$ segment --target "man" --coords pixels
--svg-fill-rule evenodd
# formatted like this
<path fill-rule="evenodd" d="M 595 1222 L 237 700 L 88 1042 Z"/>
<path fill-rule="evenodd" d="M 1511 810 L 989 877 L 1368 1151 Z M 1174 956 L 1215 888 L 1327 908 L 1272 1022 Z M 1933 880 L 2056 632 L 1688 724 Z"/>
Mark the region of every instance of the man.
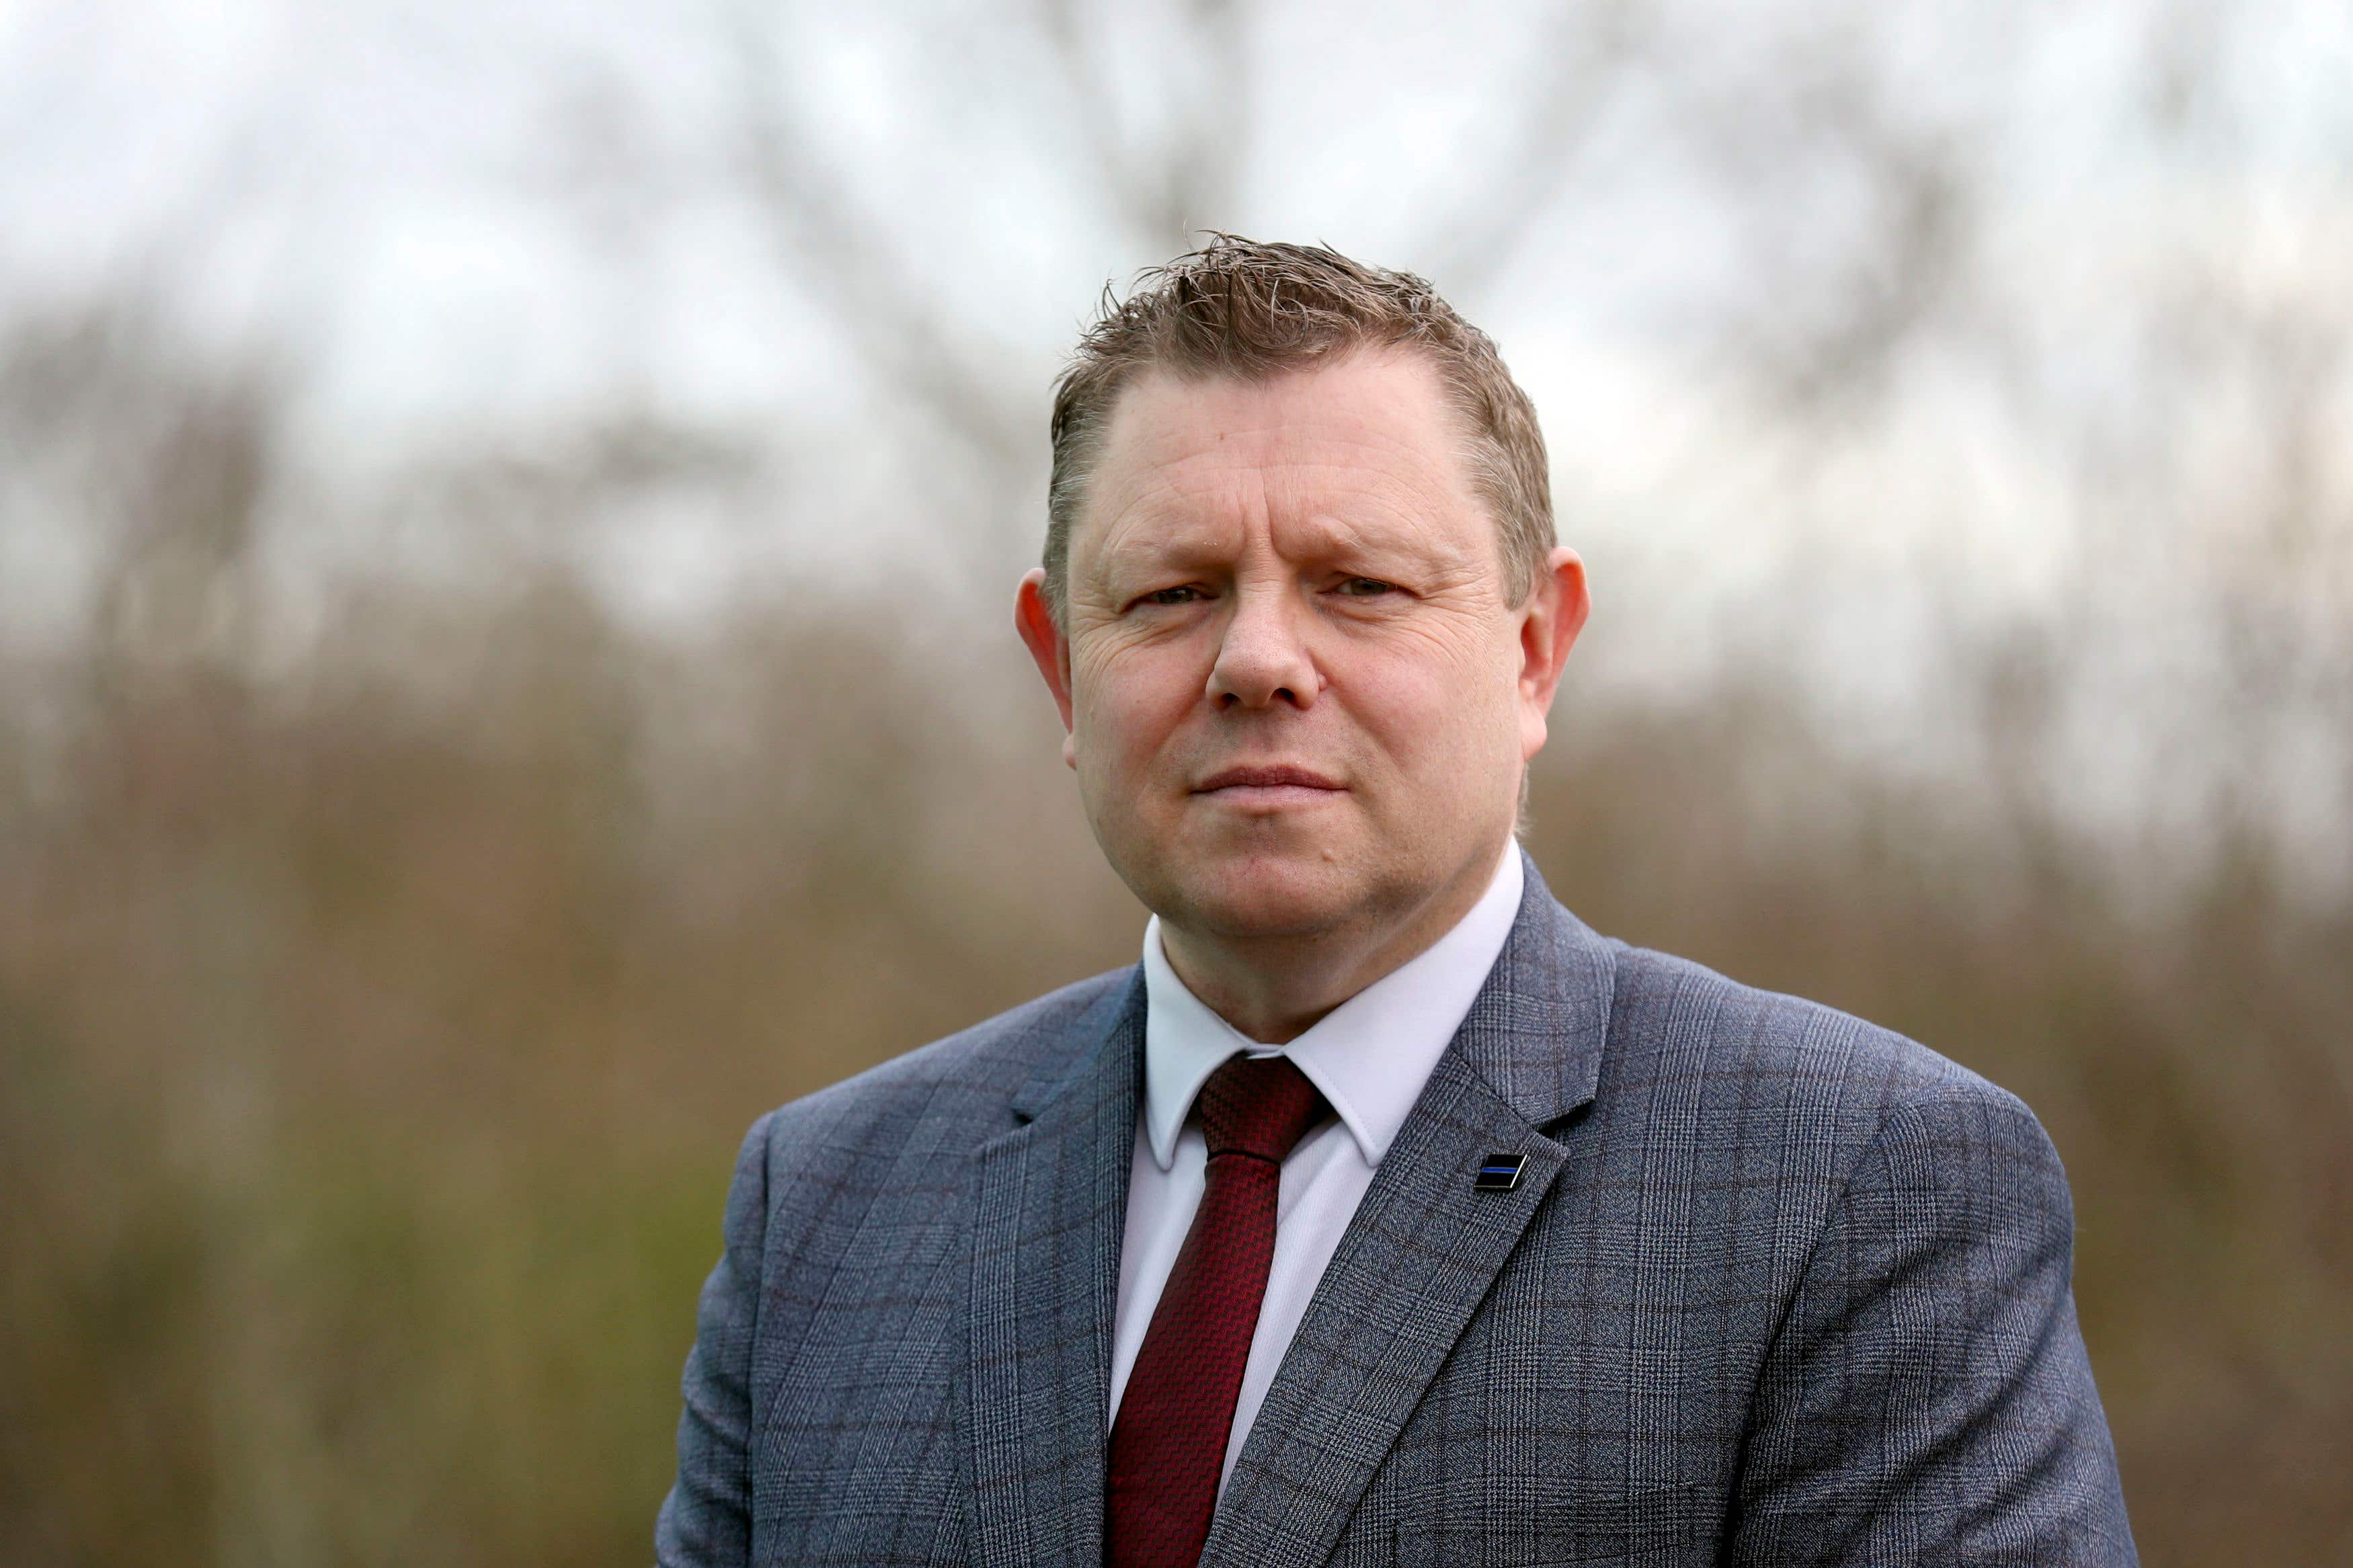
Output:
<path fill-rule="evenodd" d="M 1926 1049 L 1852 1018 L 1595 935 L 1556 901 L 1514 840 L 1524 777 L 1588 602 L 1580 560 L 1554 542 L 1544 448 L 1532 409 L 1489 343 L 1421 282 L 1316 249 L 1223 238 L 1157 272 L 1088 333 L 1057 391 L 1046 563 L 1021 581 L 1015 620 L 1066 725 L 1065 756 L 1104 855 L 1150 910 L 1141 964 L 1062 990 L 764 1117 L 744 1145 L 686 1377 L 679 1479 L 657 1528 L 663 1563 L 2128 1563 L 2134 1560 L 2111 1447 L 2072 1310 L 2070 1200 L 2051 1143 L 2019 1100 Z"/>

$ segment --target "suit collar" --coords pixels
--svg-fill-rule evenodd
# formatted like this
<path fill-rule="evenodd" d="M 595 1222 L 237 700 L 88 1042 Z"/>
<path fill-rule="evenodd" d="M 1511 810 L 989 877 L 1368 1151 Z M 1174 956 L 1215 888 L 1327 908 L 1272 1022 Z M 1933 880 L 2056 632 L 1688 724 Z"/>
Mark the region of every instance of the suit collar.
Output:
<path fill-rule="evenodd" d="M 1367 1487 L 1566 1165 L 1576 1130 L 1556 1125 L 1594 1096 L 1606 1037 L 1615 966 L 1609 947 L 1556 902 L 1529 862 L 1521 910 L 1501 955 L 1345 1232 L 1278 1370 L 1225 1489 L 1201 1560 L 1205 1565 L 1327 1562 Z M 1474 1191 L 1472 1177 L 1493 1155 L 1518 1155 L 1521 1177 L 1510 1192 Z"/>
<path fill-rule="evenodd" d="M 1608 1025 L 1614 965 L 1609 947 L 1554 900 L 1533 863 L 1523 858 L 1523 897 L 1508 939 L 1341 1239 L 1238 1459 L 1204 1552 L 1204 1563 L 1325 1561 L 1370 1480 L 1566 1163 L 1567 1149 L 1543 1131 L 1593 1098 Z M 969 1325 L 967 1412 L 976 1524 L 983 1560 L 997 1564 L 1100 1564 L 1112 1325 L 1140 1099 L 1145 1001 L 1140 970 L 1081 1018 L 1060 1052 L 1014 1094 L 1018 1126 L 979 1151 Z M 1474 1193 L 1470 1180 L 1489 1154 L 1520 1153 L 1523 1176 L 1512 1193 Z"/>
<path fill-rule="evenodd" d="M 1058 1564 L 1065 1568 L 1100 1568 L 1111 1339 L 1140 1079 L 1145 999 L 1140 975 L 1134 975 L 1082 1016 L 1068 1037 L 1071 1049 L 1032 1076 L 1013 1099 L 1020 1125 L 978 1150 L 968 1322 L 966 1419 L 977 1538 L 983 1561 L 1004 1567 Z"/>
<path fill-rule="evenodd" d="M 1519 910 L 1504 946 L 1451 1047 L 1532 1128 L 1543 1128 L 1591 1101 L 1597 1087 L 1616 979 L 1612 948 L 1555 899 L 1531 858 L 1522 851 L 1523 889 Z"/>
<path fill-rule="evenodd" d="M 1012 1094 L 1008 1104 L 1018 1124 L 1034 1121 L 1065 1093 L 1100 1085 L 1103 1073 L 1116 1066 L 1110 1058 L 1121 1049 L 1131 1046 L 1136 1056 L 1136 1070 L 1140 1074 L 1146 997 L 1141 965 L 1131 965 L 1124 973 L 1125 984 L 1113 985 L 1070 1027 L 1066 1049 L 1050 1053 Z"/>

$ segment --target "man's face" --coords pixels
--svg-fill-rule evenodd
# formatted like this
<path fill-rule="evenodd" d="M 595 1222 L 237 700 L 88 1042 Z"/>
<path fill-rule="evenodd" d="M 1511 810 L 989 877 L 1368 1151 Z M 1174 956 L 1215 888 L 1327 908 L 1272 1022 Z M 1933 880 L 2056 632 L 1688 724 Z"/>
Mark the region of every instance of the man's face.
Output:
<path fill-rule="evenodd" d="M 1263 383 L 1143 374 L 1117 403 L 1070 551 L 1065 626 L 1048 622 L 1033 572 L 1016 619 L 1061 705 L 1085 808 L 1107 858 L 1145 905 L 1182 930 L 1232 938 L 1300 936 L 1401 925 L 1451 889 L 1482 888 L 1514 826 L 1523 764 L 1540 746 L 1559 662 L 1583 617 L 1582 568 L 1563 550 L 1524 605 L 1508 602 L 1496 528 L 1460 456 L 1465 438 L 1432 366 L 1410 353 L 1371 352 Z"/>

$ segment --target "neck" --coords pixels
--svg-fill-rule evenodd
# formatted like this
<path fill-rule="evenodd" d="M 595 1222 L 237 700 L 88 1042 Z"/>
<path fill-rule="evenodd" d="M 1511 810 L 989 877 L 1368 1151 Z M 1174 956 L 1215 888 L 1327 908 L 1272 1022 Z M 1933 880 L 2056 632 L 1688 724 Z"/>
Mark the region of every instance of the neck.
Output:
<path fill-rule="evenodd" d="M 1205 931 L 1161 920 L 1162 947 L 1171 967 L 1193 994 L 1245 1037 L 1261 1044 L 1280 1045 L 1295 1038 L 1344 1002 L 1430 948 L 1466 916 L 1490 887 L 1500 865 L 1496 855 L 1482 857 L 1400 917 L 1308 932 L 1259 937 Z"/>

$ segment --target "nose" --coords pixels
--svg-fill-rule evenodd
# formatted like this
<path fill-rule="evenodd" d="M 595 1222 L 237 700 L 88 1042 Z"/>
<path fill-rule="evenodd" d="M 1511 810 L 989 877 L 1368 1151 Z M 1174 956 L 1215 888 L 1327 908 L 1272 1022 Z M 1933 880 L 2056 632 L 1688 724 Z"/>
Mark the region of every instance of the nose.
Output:
<path fill-rule="evenodd" d="M 1275 586 L 1250 584 L 1238 588 L 1205 692 L 1218 709 L 1264 708 L 1283 700 L 1303 710 L 1314 704 L 1322 680 L 1306 645 L 1295 596 Z"/>

